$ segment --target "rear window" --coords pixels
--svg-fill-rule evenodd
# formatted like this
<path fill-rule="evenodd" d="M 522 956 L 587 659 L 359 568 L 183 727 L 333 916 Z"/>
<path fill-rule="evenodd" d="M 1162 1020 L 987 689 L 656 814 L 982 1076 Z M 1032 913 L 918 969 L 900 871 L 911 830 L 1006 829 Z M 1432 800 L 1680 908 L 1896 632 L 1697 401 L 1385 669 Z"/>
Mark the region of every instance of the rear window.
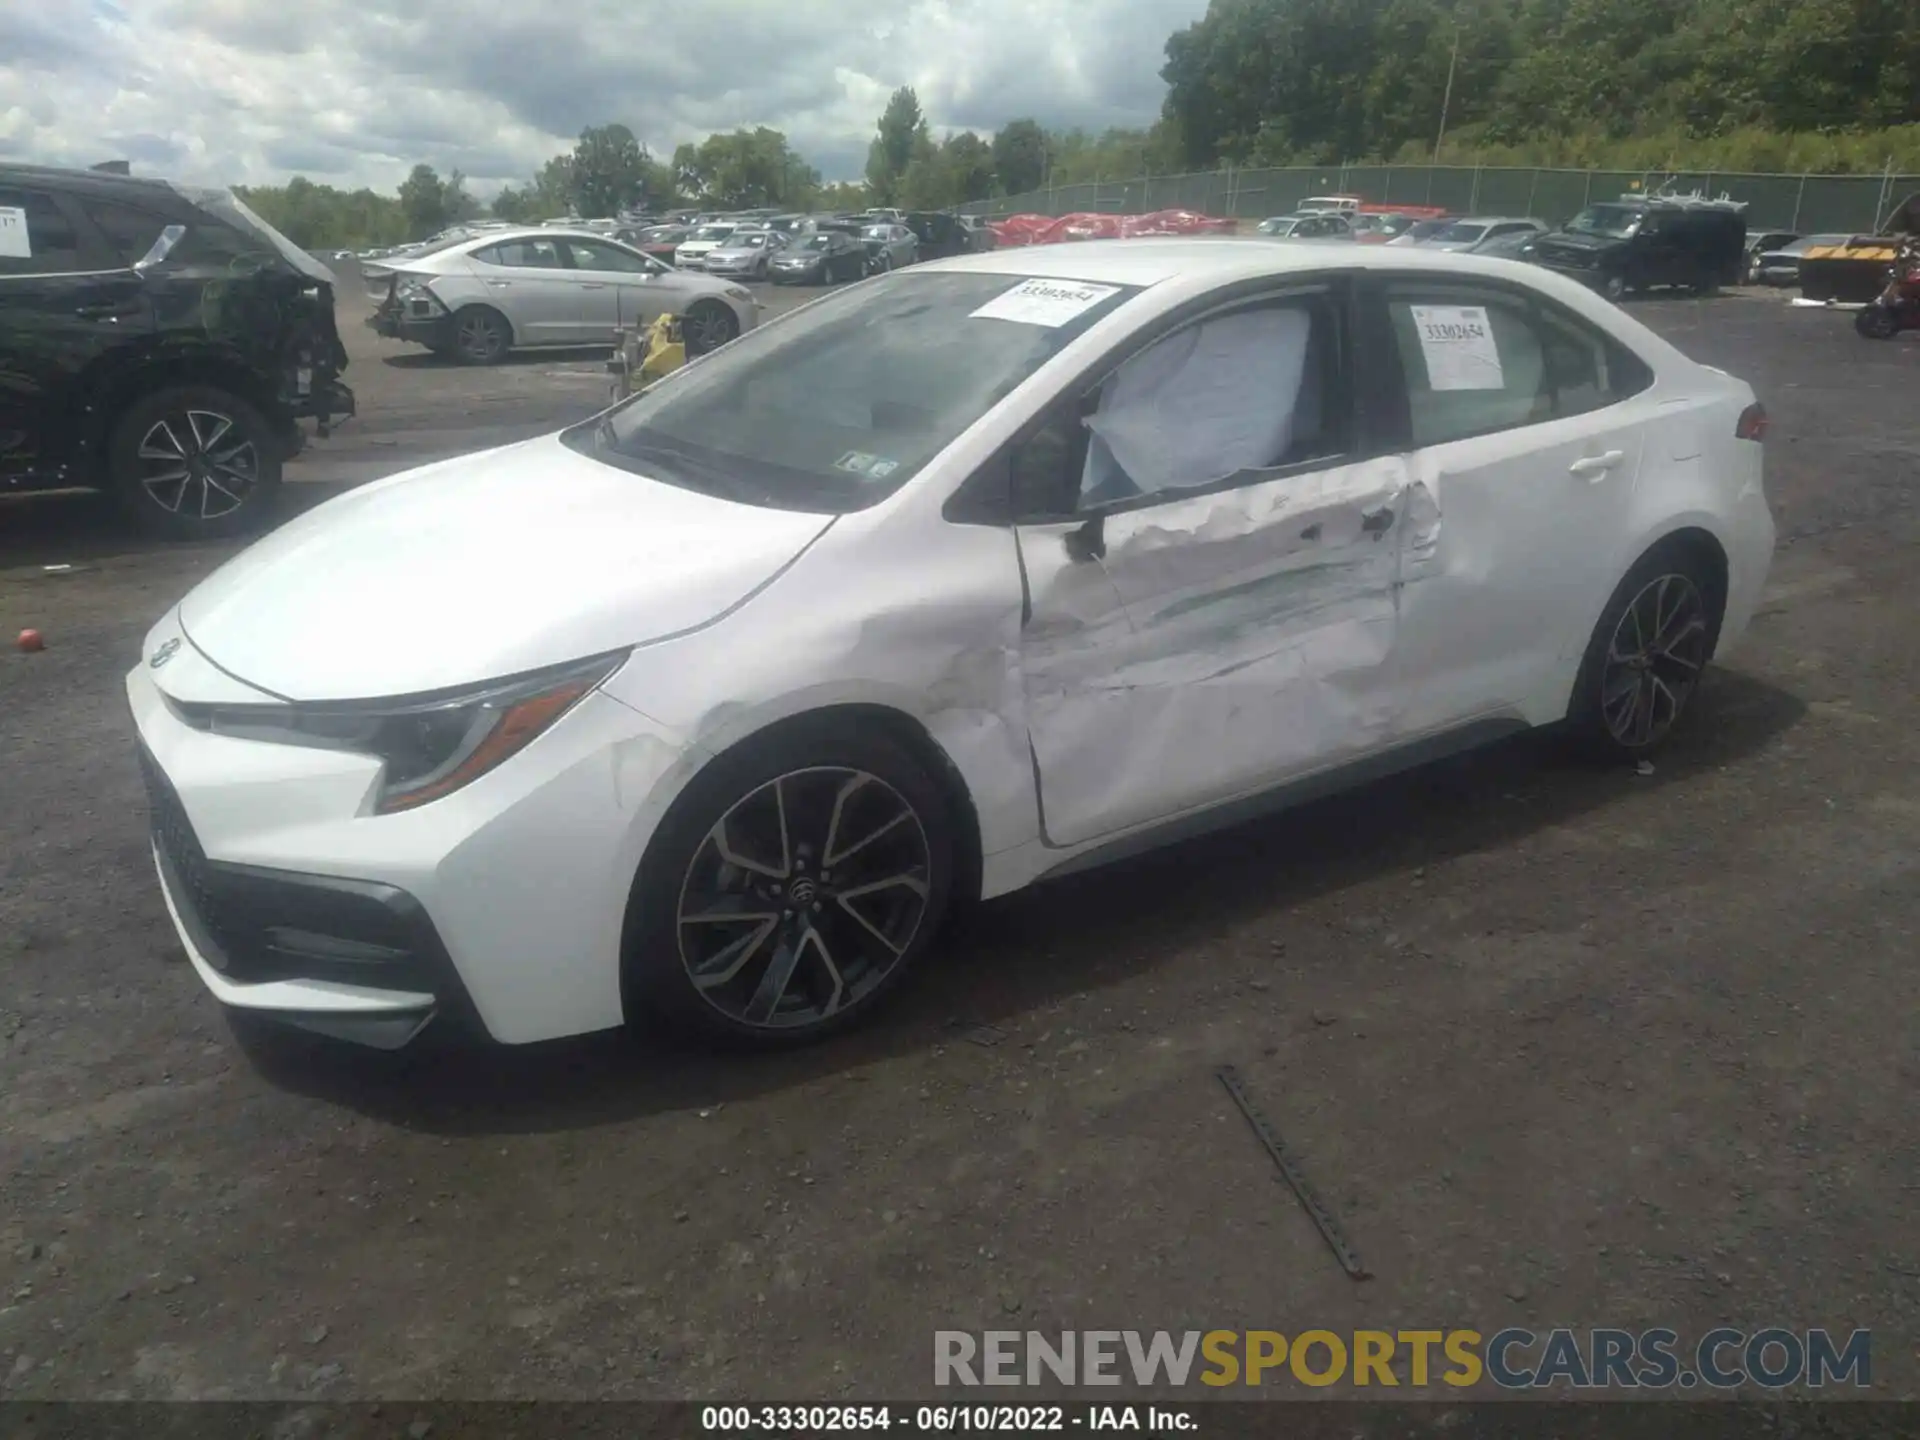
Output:
<path fill-rule="evenodd" d="M 0 187 L 0 275 L 45 275 L 81 272 L 95 267 L 83 252 L 81 237 L 52 194 L 42 191 Z"/>

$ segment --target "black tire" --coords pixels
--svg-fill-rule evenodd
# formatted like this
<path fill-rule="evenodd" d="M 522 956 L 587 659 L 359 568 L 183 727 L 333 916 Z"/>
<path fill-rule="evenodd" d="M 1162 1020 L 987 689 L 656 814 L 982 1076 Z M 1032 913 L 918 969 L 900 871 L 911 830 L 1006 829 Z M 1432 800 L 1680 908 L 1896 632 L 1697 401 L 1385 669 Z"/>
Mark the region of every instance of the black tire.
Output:
<path fill-rule="evenodd" d="M 464 307 L 453 316 L 452 327 L 454 338 L 453 353 L 464 364 L 482 366 L 503 363 L 511 352 L 513 341 L 511 326 L 504 316 L 489 306 L 474 305 Z"/>
<path fill-rule="evenodd" d="M 913 755 L 879 730 L 855 723 L 802 721 L 729 751 L 700 773 L 669 809 L 643 860 L 628 910 L 622 989 L 629 1023 L 658 1017 L 710 1039 L 759 1049 L 814 1042 L 861 1022 L 890 997 L 934 942 L 951 897 L 956 857 L 955 827 L 946 794 Z M 874 832 L 849 846 L 845 836 L 857 828 Z M 696 984 L 693 970 L 704 963 L 708 983 Z M 771 839 L 776 814 L 787 839 Z M 714 837 L 725 823 L 726 853 Z"/>
<path fill-rule="evenodd" d="M 106 462 L 107 482 L 122 512 L 143 533 L 169 540 L 223 539 L 246 533 L 270 521 L 278 495 L 285 442 L 256 407 L 231 392 L 214 386 L 188 385 L 155 391 L 135 399 L 117 418 L 109 434 Z"/>
<path fill-rule="evenodd" d="M 684 344 L 689 358 L 709 353 L 737 337 L 740 332 L 739 322 L 733 311 L 718 300 L 702 299 L 689 307 L 683 319 Z"/>
<path fill-rule="evenodd" d="M 1677 540 L 1656 545 L 1629 570 L 1610 598 L 1594 630 L 1577 675 L 1567 717 L 1569 732 L 1583 752 L 1598 759 L 1635 760 L 1648 756 L 1666 741 L 1683 717 L 1716 646 L 1724 599 L 1718 579 L 1695 548 Z"/>
<path fill-rule="evenodd" d="M 1698 277 L 1690 287 L 1692 294 L 1700 298 L 1708 298 L 1717 294 L 1720 287 L 1718 279 L 1710 275 Z"/>
<path fill-rule="evenodd" d="M 1623 275 L 1608 276 L 1603 282 L 1601 289 L 1605 297 L 1616 304 L 1621 303 L 1626 297 L 1630 290 Z"/>
<path fill-rule="evenodd" d="M 1855 314 L 1855 331 L 1863 337 L 1876 340 L 1890 340 L 1896 336 L 1899 330 L 1898 321 L 1887 307 L 1873 302 Z"/>

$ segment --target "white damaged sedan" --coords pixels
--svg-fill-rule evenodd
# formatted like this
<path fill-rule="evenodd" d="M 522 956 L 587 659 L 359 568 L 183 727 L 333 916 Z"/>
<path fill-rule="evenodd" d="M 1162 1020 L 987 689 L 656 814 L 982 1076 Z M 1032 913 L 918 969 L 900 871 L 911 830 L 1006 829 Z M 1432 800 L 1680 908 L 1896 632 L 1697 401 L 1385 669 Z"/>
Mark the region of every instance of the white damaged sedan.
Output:
<path fill-rule="evenodd" d="M 726 1037 L 776 1042 L 823 1035 L 873 1010 L 929 947 L 944 911 L 1512 731 L 1558 722 L 1627 759 L 1656 747 L 1682 717 L 1701 674 L 1746 628 L 1768 572 L 1775 532 L 1761 484 L 1765 415 L 1747 384 L 1698 364 L 1578 284 L 1528 266 L 1394 249 L 1138 240 L 1004 251 L 931 263 L 864 283 L 762 326 L 576 429 L 398 475 L 319 506 L 225 564 L 155 626 L 126 682 L 152 802 L 154 854 L 167 904 L 200 977 L 226 1006 L 377 1046 L 402 1046 L 436 1018 L 512 1044 L 578 1034 L 657 1012 Z"/>

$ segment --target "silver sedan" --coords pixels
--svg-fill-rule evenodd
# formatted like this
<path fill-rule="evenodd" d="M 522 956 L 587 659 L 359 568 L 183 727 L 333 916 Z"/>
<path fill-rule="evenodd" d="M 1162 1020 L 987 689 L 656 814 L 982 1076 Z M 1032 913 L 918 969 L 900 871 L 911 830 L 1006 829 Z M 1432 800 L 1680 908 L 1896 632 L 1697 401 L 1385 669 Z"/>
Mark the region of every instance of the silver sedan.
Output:
<path fill-rule="evenodd" d="M 870 268 L 882 271 L 913 264 L 917 260 L 919 241 L 914 231 L 902 224 L 888 222 L 869 225 L 862 230 L 862 239 L 868 253 Z"/>

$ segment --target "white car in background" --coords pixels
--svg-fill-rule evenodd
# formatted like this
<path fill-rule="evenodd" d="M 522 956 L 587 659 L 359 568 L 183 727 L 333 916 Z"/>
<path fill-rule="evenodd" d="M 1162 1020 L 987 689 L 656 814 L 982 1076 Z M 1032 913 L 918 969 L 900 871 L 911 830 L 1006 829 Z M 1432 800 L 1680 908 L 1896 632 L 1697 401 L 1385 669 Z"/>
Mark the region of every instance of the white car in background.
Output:
<path fill-rule="evenodd" d="M 127 678 L 165 899 L 198 976 L 229 1008 L 374 1045 L 401 1046 L 438 1016 L 509 1044 L 573 1035 L 657 1012 L 729 1039 L 781 1043 L 824 1035 L 871 1012 L 929 949 L 945 911 L 1535 726 L 1559 724 L 1621 762 L 1645 756 L 1680 722 L 1705 666 L 1734 647 L 1761 598 L 1775 535 L 1762 481 L 1765 416 L 1748 384 L 1700 364 L 1573 280 L 1510 263 L 1376 247 L 1143 239 L 1012 250 L 936 261 L 864 282 L 785 315 L 571 430 L 401 474 L 322 503 L 231 559 L 159 620 Z"/>
<path fill-rule="evenodd" d="M 761 307 L 750 292 L 735 282 L 677 271 L 606 235 L 548 227 L 522 227 L 462 238 L 437 249 L 363 268 L 368 291 L 377 306 L 367 323 L 381 336 L 413 342 L 468 364 L 496 364 L 518 348 L 612 346 L 617 329 L 647 325 L 663 312 L 681 315 L 690 349 L 702 354 L 728 342 L 757 325 Z"/>
<path fill-rule="evenodd" d="M 683 270 L 698 270 L 704 263 L 706 256 L 726 243 L 741 227 L 733 222 L 703 223 L 675 249 L 674 265 Z"/>

